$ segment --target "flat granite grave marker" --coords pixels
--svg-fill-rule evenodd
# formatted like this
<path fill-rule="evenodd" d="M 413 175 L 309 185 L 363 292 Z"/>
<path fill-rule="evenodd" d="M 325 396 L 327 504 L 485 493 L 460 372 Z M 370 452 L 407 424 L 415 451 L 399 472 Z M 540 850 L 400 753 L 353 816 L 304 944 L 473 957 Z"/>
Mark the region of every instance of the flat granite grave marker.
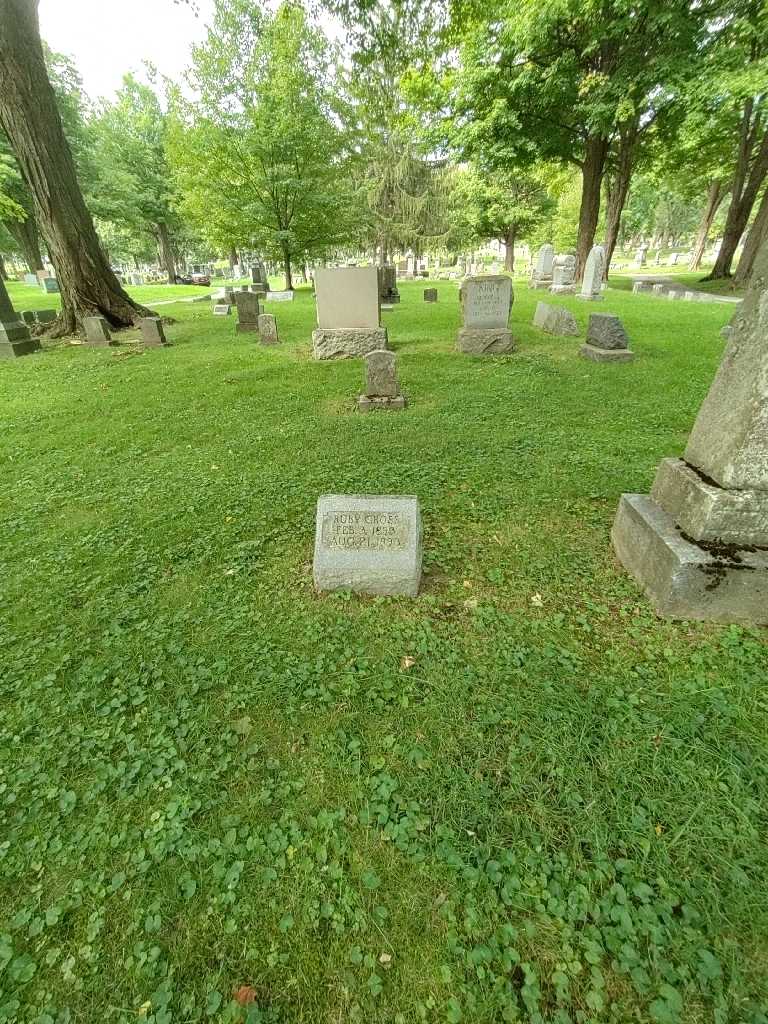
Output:
<path fill-rule="evenodd" d="M 146 347 L 162 347 L 167 344 L 161 319 L 158 317 L 145 317 L 139 319 L 139 325 L 141 332 L 141 340 Z"/>
<path fill-rule="evenodd" d="M 116 346 L 120 343 L 112 339 L 108 322 L 104 317 L 99 316 L 83 317 L 83 325 L 86 337 L 86 344 L 93 347 L 103 347 Z"/>
<path fill-rule="evenodd" d="M 268 300 L 271 302 L 292 302 L 295 294 L 293 290 L 284 290 L 280 291 L 269 291 L 268 296 Z"/>
<path fill-rule="evenodd" d="M 405 398 L 400 392 L 396 369 L 396 354 L 389 350 L 375 350 L 365 355 L 366 373 L 364 394 L 358 397 L 358 409 L 362 412 L 370 412 L 376 410 L 403 410 L 407 404 Z"/>
<path fill-rule="evenodd" d="M 649 495 L 622 494 L 612 533 L 613 546 L 621 562 L 636 578 L 659 613 L 667 618 L 768 624 L 768 368 L 768 243 L 764 243 L 756 258 L 751 282 L 743 304 L 734 318 L 724 357 L 694 424 L 682 459 L 663 459 Z"/>
<path fill-rule="evenodd" d="M 317 504 L 313 576 L 316 589 L 323 591 L 347 589 L 366 594 L 417 596 L 422 570 L 422 529 L 418 497 L 410 495 L 322 495 Z"/>
<path fill-rule="evenodd" d="M 212 312 L 214 316 L 227 316 L 231 315 L 231 305 L 224 303 L 218 303 L 212 307 Z"/>
<path fill-rule="evenodd" d="M 380 291 L 377 267 L 344 267 L 340 268 L 317 268 L 315 275 L 315 287 L 317 311 L 317 328 L 312 334 L 314 359 L 325 359 L 363 356 L 374 350 L 388 348 L 387 330 L 380 323 Z"/>
<path fill-rule="evenodd" d="M 274 345 L 279 343 L 279 339 L 276 318 L 272 314 L 261 313 L 258 319 L 258 327 L 261 345 Z"/>
<path fill-rule="evenodd" d="M 547 333 L 562 336 L 573 336 L 578 335 L 579 331 L 578 325 L 574 316 L 569 310 L 542 302 L 538 302 L 535 311 L 533 324 Z"/>
<path fill-rule="evenodd" d="M 495 355 L 513 352 L 515 348 L 513 337 L 507 325 L 514 298 L 511 279 L 504 275 L 488 276 L 469 276 L 464 279 L 460 288 L 460 296 L 463 318 L 463 326 L 459 331 L 457 339 L 457 349 L 462 352 L 477 355 Z"/>
<path fill-rule="evenodd" d="M 436 288 L 428 288 L 423 291 L 423 298 L 425 302 L 433 303 L 438 301 L 438 293 Z"/>

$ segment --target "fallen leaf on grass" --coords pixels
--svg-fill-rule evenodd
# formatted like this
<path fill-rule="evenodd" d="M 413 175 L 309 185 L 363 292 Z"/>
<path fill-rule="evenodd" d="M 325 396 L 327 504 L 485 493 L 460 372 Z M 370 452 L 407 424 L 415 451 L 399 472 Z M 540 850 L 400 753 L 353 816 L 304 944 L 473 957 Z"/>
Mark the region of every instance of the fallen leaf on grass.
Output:
<path fill-rule="evenodd" d="M 147 1001 L 141 1005 L 138 1010 L 137 1013 L 139 1017 L 146 1017 L 152 1008 L 151 1001 Z"/>
<path fill-rule="evenodd" d="M 539 608 L 543 607 L 543 599 L 540 593 L 535 593 L 530 600 L 532 605 Z"/>
<path fill-rule="evenodd" d="M 392 956 L 386 952 L 382 952 L 379 957 L 379 963 L 383 966 L 388 968 L 391 964 L 392 960 Z"/>
<path fill-rule="evenodd" d="M 233 998 L 240 1006 L 246 1006 L 255 1003 L 257 995 L 256 990 L 253 986 L 243 985 L 234 992 Z"/>
<path fill-rule="evenodd" d="M 404 656 L 401 660 L 401 670 L 407 670 L 411 668 L 416 662 L 415 658 L 411 656 Z"/>

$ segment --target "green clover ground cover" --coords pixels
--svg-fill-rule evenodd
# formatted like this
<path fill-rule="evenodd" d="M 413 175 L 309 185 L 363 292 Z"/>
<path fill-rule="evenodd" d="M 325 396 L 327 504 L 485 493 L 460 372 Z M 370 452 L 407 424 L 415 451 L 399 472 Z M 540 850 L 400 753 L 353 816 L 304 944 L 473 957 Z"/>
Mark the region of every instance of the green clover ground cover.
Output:
<path fill-rule="evenodd" d="M 768 649 L 765 630 L 659 621 L 612 556 L 608 534 L 621 490 L 647 491 L 660 457 L 679 452 L 720 357 L 730 308 L 610 291 L 599 310 L 622 314 L 638 358 L 633 364 L 606 367 L 577 359 L 578 339 L 550 338 L 530 326 L 537 295 L 519 285 L 512 319 L 520 350 L 511 357 L 477 360 L 452 352 L 458 316 L 455 284 L 442 281 L 437 306 L 422 303 L 420 283 L 402 285 L 403 303 L 385 316 L 410 406 L 403 414 L 356 415 L 360 362 L 314 363 L 309 356 L 314 301 L 306 291 L 292 304 L 274 304 L 284 344 L 263 349 L 201 304 L 174 306 L 167 350 L 48 347 L 43 354 L 0 365 L 1 536 L 0 571 L 0 1022 L 271 1022 L 661 1022 L 766 1022 Z M 417 493 L 425 519 L 425 582 L 418 600 L 313 594 L 311 570 L 315 498 L 325 491 Z M 583 325 L 594 306 L 564 299 Z"/>

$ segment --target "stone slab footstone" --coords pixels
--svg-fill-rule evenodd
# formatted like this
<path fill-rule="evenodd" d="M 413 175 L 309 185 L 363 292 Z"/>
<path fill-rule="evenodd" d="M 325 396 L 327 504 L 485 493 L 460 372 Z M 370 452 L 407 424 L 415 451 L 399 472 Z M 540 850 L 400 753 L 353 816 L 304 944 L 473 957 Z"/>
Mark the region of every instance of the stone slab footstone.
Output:
<path fill-rule="evenodd" d="M 614 349 L 614 350 L 599 348 L 586 342 L 580 349 L 580 356 L 596 362 L 631 362 L 634 358 L 634 352 L 627 349 Z"/>
<path fill-rule="evenodd" d="M 418 497 L 411 495 L 322 495 L 317 502 L 313 576 L 316 589 L 322 591 L 349 589 L 356 592 L 377 595 L 417 596 L 422 572 L 422 529 Z"/>
<path fill-rule="evenodd" d="M 580 332 L 574 315 L 568 310 L 562 307 L 549 305 L 538 301 L 535 312 L 533 324 L 547 333 L 560 336 L 577 336 Z"/>
<path fill-rule="evenodd" d="M 650 291 L 655 290 L 651 282 L 643 281 L 634 281 L 632 289 L 633 293 L 652 292 Z"/>
<path fill-rule="evenodd" d="M 401 410 L 405 408 L 407 403 L 400 391 L 396 368 L 396 354 L 389 350 L 376 350 L 365 356 L 365 376 L 364 393 L 358 397 L 358 411 L 363 412 Z"/>
<path fill-rule="evenodd" d="M 360 358 L 375 350 L 388 348 L 387 330 L 383 327 L 369 328 L 317 329 L 312 334 L 314 358 L 320 360 L 338 358 Z"/>
<path fill-rule="evenodd" d="M 86 344 L 93 347 L 105 347 L 116 346 L 120 343 L 112 339 L 108 322 L 104 317 L 99 316 L 83 317 L 83 326 L 86 337 Z"/>
<path fill-rule="evenodd" d="M 294 301 L 294 290 L 274 291 L 270 290 L 267 296 L 267 300 L 271 302 L 290 302 Z"/>
<path fill-rule="evenodd" d="M 37 316 L 35 311 L 24 310 L 20 312 L 20 317 L 23 322 L 28 325 L 33 325 L 37 323 Z"/>
<path fill-rule="evenodd" d="M 213 306 L 212 312 L 214 316 L 227 316 L 231 315 L 231 305 L 223 303 L 220 303 Z"/>
<path fill-rule="evenodd" d="M 260 338 L 260 343 L 264 345 L 275 345 L 279 343 L 279 339 L 276 318 L 272 314 L 261 313 L 258 319 L 258 327 Z"/>
<path fill-rule="evenodd" d="M 635 576 L 661 614 L 676 618 L 768 624 L 768 543 L 768 469 L 768 241 L 758 251 L 747 296 L 732 321 L 732 329 L 723 359 L 693 426 L 682 460 L 665 460 L 659 468 L 651 496 L 622 495 L 613 531 L 614 548 L 623 564 Z"/>
<path fill-rule="evenodd" d="M 142 343 L 147 347 L 162 347 L 168 345 L 165 335 L 161 319 L 158 317 L 146 317 L 139 320 L 139 325 Z"/>
<path fill-rule="evenodd" d="M 623 494 L 611 534 L 614 548 L 621 563 L 634 576 L 657 611 L 662 617 L 732 623 L 768 624 L 768 552 L 743 550 L 721 545 L 708 549 L 685 538 L 677 527 L 674 518 L 647 495 Z"/>
<path fill-rule="evenodd" d="M 438 293 L 436 288 L 428 288 L 424 289 L 423 296 L 425 302 L 433 303 L 438 301 Z"/>
<path fill-rule="evenodd" d="M 44 324 L 51 323 L 57 318 L 58 314 L 57 310 L 53 309 L 47 309 L 45 310 L 40 310 L 36 311 L 36 319 L 39 324 Z"/>

